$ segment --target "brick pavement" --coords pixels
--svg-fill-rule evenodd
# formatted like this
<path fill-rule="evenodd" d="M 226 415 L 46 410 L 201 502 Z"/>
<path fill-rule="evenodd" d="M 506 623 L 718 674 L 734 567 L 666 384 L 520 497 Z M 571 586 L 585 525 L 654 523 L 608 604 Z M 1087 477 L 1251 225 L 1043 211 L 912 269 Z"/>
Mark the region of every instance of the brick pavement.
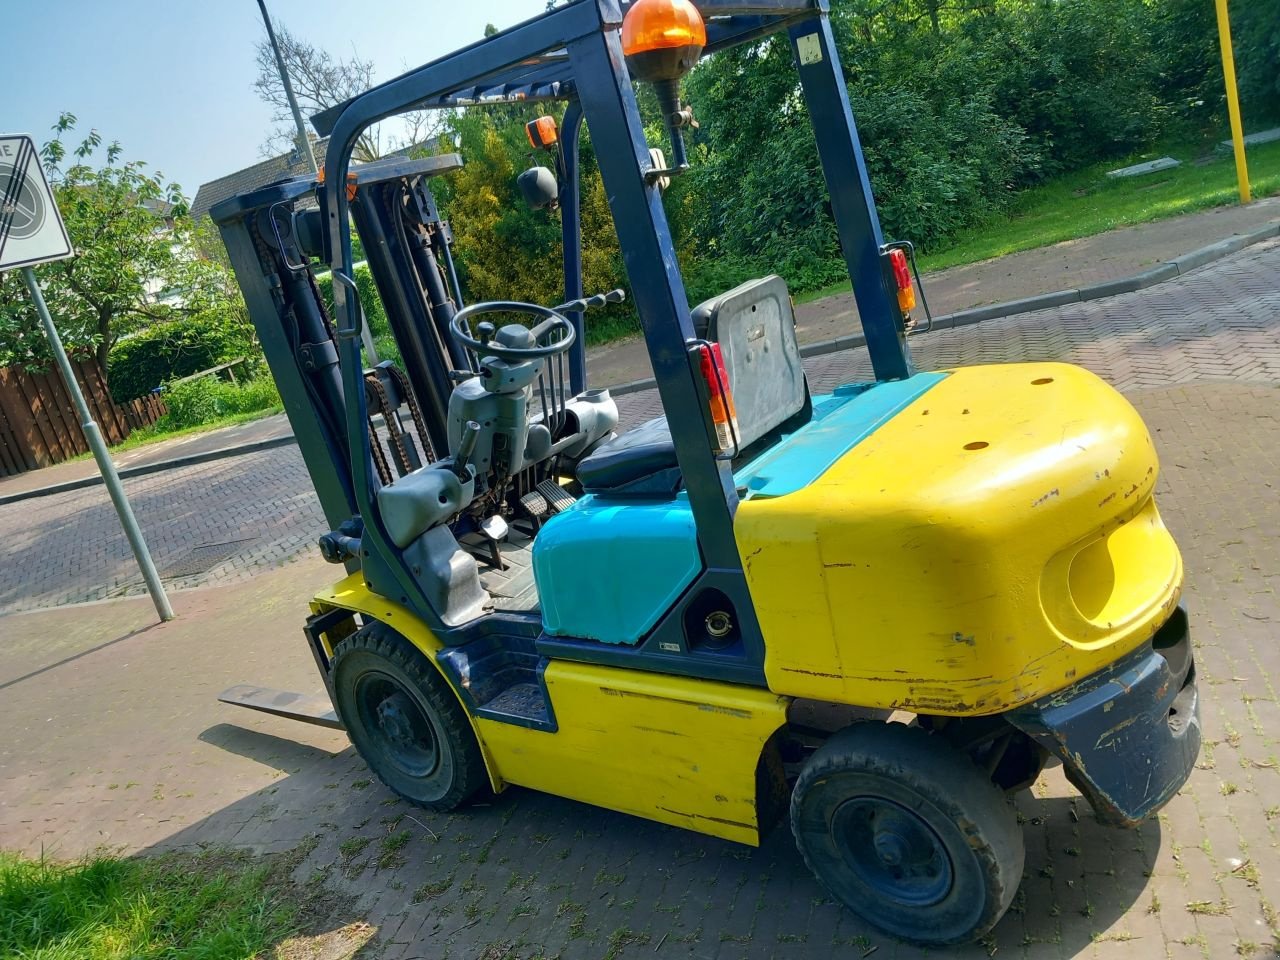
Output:
<path fill-rule="evenodd" d="M 609 957 L 804 958 L 819 952 L 892 958 L 923 955 L 876 935 L 830 901 L 804 870 L 783 828 L 755 851 L 519 789 L 464 812 L 436 817 L 404 806 L 377 784 L 340 734 L 240 712 L 213 702 L 215 691 L 240 679 L 305 690 L 318 685 L 298 633 L 305 597 L 333 572 L 308 555 L 284 571 L 265 567 L 233 585 L 178 593 L 179 621 L 154 627 L 146 599 L 20 614 L 0 620 L 0 725 L 0 847 L 73 854 L 102 843 L 133 850 L 227 842 L 265 851 L 310 847 L 299 873 L 352 893 L 379 935 L 374 954 L 387 957 Z M 1276 955 L 1280 901 L 1280 702 L 1277 698 L 1280 553 L 1280 356 L 1279 245 L 1274 244 L 1142 293 L 917 338 L 921 366 L 1000 359 L 1067 359 L 1085 363 L 1123 387 L 1153 429 L 1162 458 L 1160 505 L 1184 552 L 1203 696 L 1205 751 L 1188 787 L 1157 819 L 1128 834 L 1104 830 L 1056 769 L 1020 800 L 1029 848 L 1022 893 L 989 943 L 947 953 L 952 957 L 1211 957 Z M 220 503 L 278 476 L 282 502 L 301 515 L 304 500 L 288 500 L 289 466 L 257 463 L 249 481 L 194 476 L 155 491 L 156 504 L 177 524 L 188 488 L 210 488 L 200 520 L 222 509 L 222 538 L 272 526 Z M 817 389 L 866 367 L 856 354 L 818 359 L 810 368 Z M 48 536 L 86 522 L 84 504 L 71 520 L 47 516 Z M 653 396 L 635 395 L 623 407 L 630 421 L 644 417 Z"/>
<path fill-rule="evenodd" d="M 348 893 L 380 933 L 370 956 L 390 958 L 631 957 L 801 960 L 820 952 L 851 957 L 917 958 L 926 955 L 877 935 L 829 900 L 806 872 L 784 827 L 754 850 L 520 789 L 453 815 L 432 815 L 402 804 L 376 782 L 340 734 L 218 705 L 216 691 L 240 679 L 303 690 L 318 686 L 298 630 L 307 597 L 334 569 L 309 558 L 243 582 L 177 594 L 179 621 L 157 626 L 145 598 L 7 616 L 0 670 L 0 847 L 69 856 L 102 844 L 129 851 L 227 843 L 266 852 L 308 849 L 297 875 Z M 1280 569 L 1280 391 L 1274 385 L 1201 382 L 1130 392 L 1157 439 L 1164 465 L 1158 493 L 1163 512 L 1184 550 L 1203 696 L 1204 755 L 1188 786 L 1158 818 L 1129 833 L 1103 829 L 1056 769 L 1019 800 L 1029 848 L 1023 891 L 988 943 L 945 953 L 954 957 L 1208 958 L 1273 955 L 1280 898 L 1280 746 L 1277 573 Z"/>
<path fill-rule="evenodd" d="M 1242 208 L 1234 205 L 1125 228 L 925 274 L 922 281 L 932 309 L 939 316 L 976 307 L 1126 278 L 1231 236 L 1248 233 L 1280 218 L 1280 197 L 1271 197 Z M 810 344 L 846 336 L 858 330 L 857 310 L 852 293 L 841 293 L 796 305 L 797 331 L 800 344 Z M 643 343 L 635 339 L 591 348 L 587 356 L 592 382 L 599 386 L 618 384 L 653 376 Z"/>
<path fill-rule="evenodd" d="M 1249 383 L 1280 383 L 1280 241 L 1269 241 L 1181 278 L 1134 293 L 914 336 L 911 341 L 914 360 L 921 370 L 982 363 L 1047 360 L 1076 363 L 1089 368 L 1124 392 L 1196 380 L 1227 380 Z M 822 393 L 841 383 L 874 378 L 865 348 L 808 359 L 805 364 L 813 392 Z M 663 412 L 655 390 L 620 397 L 623 426 L 632 426 Z"/>
<path fill-rule="evenodd" d="M 167 583 L 176 589 L 250 576 L 306 552 L 326 526 L 297 446 L 289 446 L 123 481 L 157 566 Z M 105 488 L 99 487 L 0 506 L 0 542 L 5 543 L 5 563 L 0 573 L 0 613 L 141 593 L 145 589 Z"/>

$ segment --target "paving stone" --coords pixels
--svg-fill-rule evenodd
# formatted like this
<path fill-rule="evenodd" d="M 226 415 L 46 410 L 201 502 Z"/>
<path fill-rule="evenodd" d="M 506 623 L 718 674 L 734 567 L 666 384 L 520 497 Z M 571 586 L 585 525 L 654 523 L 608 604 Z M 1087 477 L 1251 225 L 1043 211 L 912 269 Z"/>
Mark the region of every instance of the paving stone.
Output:
<path fill-rule="evenodd" d="M 324 525 L 296 448 L 281 448 L 126 482 L 160 563 L 178 562 L 189 547 L 245 539 L 247 548 L 187 584 L 232 584 L 177 595 L 184 622 L 216 624 L 216 642 L 173 643 L 183 623 L 152 629 L 145 600 L 132 624 L 41 661 L 43 647 L 74 641 L 73 620 L 95 607 L 47 609 L 0 619 L 0 724 L 0 847 L 73 856 L 105 843 L 129 851 L 230 843 L 258 850 L 286 850 L 308 835 L 320 837 L 298 876 L 323 873 L 360 902 L 380 929 L 380 957 L 474 958 L 505 942 L 517 956 L 703 958 L 858 956 L 875 946 L 875 959 L 935 956 L 880 936 L 828 899 L 797 857 L 784 827 L 755 851 L 520 789 L 453 815 L 434 815 L 403 805 L 376 782 L 341 734 L 238 713 L 213 702 L 218 689 L 243 679 L 306 690 L 317 682 L 297 632 L 309 593 L 334 575 L 309 547 Z M 1163 461 L 1157 496 L 1183 551 L 1208 740 L 1200 768 L 1158 819 L 1126 834 L 1104 829 L 1055 767 L 1018 805 L 1027 822 L 1028 862 L 1019 901 L 993 934 L 998 957 L 1230 957 L 1250 942 L 1269 956 L 1280 897 L 1280 780 L 1275 625 L 1280 622 L 1280 346 L 1280 243 L 1270 243 L 1147 291 L 921 336 L 912 343 L 921 367 L 1015 359 L 1060 359 L 1084 363 L 1125 391 L 1151 427 Z M 0 534 L 11 549 L 0 577 L 0 610 L 10 611 L 134 591 L 129 556 L 104 496 L 90 490 L 0 508 Z M 809 360 L 815 390 L 870 374 L 864 350 Z M 414 832 L 400 863 L 376 864 L 382 838 L 406 827 Z M 621 398 L 628 424 L 660 413 L 651 391 Z M 354 857 L 343 850 L 353 836 L 371 841 Z M 1221 917 L 1195 904 L 1231 904 Z M 986 956 L 986 947 L 972 947 L 954 956 Z"/>

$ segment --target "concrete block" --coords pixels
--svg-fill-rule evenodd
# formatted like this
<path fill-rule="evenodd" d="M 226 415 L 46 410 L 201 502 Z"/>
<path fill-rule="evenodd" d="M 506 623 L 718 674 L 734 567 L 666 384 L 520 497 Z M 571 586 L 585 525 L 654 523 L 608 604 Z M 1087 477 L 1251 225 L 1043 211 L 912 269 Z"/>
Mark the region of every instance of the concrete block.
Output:
<path fill-rule="evenodd" d="M 1180 166 L 1182 162 L 1170 157 L 1162 157 L 1155 160 L 1129 166 L 1106 172 L 1108 177 L 1115 178 L 1139 176 L 1174 168 Z"/>
<path fill-rule="evenodd" d="M 1179 267 L 1172 263 L 1164 263 L 1156 267 L 1141 273 L 1132 278 L 1138 283 L 1138 289 L 1144 289 L 1164 281 L 1176 278 L 1180 275 Z"/>
<path fill-rule="evenodd" d="M 1243 139 L 1246 147 L 1272 142 L 1280 140 L 1280 127 L 1279 127 L 1246 135 Z M 1234 150 L 1233 141 L 1228 139 L 1220 142 L 1220 146 L 1229 150 Z"/>

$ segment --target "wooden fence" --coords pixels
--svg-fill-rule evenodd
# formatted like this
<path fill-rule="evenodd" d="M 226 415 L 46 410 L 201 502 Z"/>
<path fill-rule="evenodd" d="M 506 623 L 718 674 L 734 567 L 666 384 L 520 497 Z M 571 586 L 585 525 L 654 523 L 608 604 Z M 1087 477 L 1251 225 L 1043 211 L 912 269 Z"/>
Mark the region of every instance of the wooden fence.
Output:
<path fill-rule="evenodd" d="M 44 373 L 30 373 L 17 368 L 0 368 L 0 477 L 55 464 L 89 450 L 73 400 L 55 369 Z M 109 445 L 121 442 L 135 429 L 154 423 L 166 410 L 164 403 L 153 395 L 117 405 L 111 398 L 105 380 L 95 360 L 72 360 L 72 365 L 92 415 Z"/>

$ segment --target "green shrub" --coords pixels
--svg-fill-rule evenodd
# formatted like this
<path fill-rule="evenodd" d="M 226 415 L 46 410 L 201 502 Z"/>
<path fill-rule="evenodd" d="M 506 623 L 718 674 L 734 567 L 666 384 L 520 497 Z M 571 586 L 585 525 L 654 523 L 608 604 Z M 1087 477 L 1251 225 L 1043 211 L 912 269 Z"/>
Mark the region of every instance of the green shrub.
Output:
<path fill-rule="evenodd" d="M 354 279 L 367 320 L 375 339 L 390 334 L 390 329 L 386 314 L 370 270 L 367 264 L 357 264 L 354 268 Z M 317 277 L 317 283 L 327 310 L 332 318 L 334 308 L 332 275 L 327 272 Z"/>
<path fill-rule="evenodd" d="M 690 97 L 704 117 L 734 117 L 714 125 L 706 119 L 696 138 L 694 166 L 668 198 L 667 209 L 677 211 L 691 303 L 749 277 L 778 272 L 796 294 L 818 289 L 847 278 L 807 110 L 796 94 L 789 45 L 777 41 L 724 53 L 698 68 L 689 81 Z M 851 84 L 851 98 L 885 237 L 911 240 L 924 248 L 940 245 L 960 230 L 1006 207 L 1013 195 L 1013 184 L 1036 159 L 1017 124 L 998 115 L 988 91 L 976 90 L 964 98 L 941 96 L 903 84 L 882 84 L 868 74 Z"/>
<path fill-rule="evenodd" d="M 152 326 L 118 342 L 110 352 L 107 375 L 112 398 L 120 403 L 144 395 L 165 383 L 240 357 L 258 358 L 262 355 L 251 325 L 242 320 L 209 312 Z"/>
<path fill-rule="evenodd" d="M 262 375 L 240 383 L 227 382 L 210 375 L 170 386 L 163 395 L 168 411 L 156 424 L 156 431 L 160 433 L 208 424 L 233 415 L 250 413 L 278 407 L 281 401 L 277 387 L 269 376 Z"/>

